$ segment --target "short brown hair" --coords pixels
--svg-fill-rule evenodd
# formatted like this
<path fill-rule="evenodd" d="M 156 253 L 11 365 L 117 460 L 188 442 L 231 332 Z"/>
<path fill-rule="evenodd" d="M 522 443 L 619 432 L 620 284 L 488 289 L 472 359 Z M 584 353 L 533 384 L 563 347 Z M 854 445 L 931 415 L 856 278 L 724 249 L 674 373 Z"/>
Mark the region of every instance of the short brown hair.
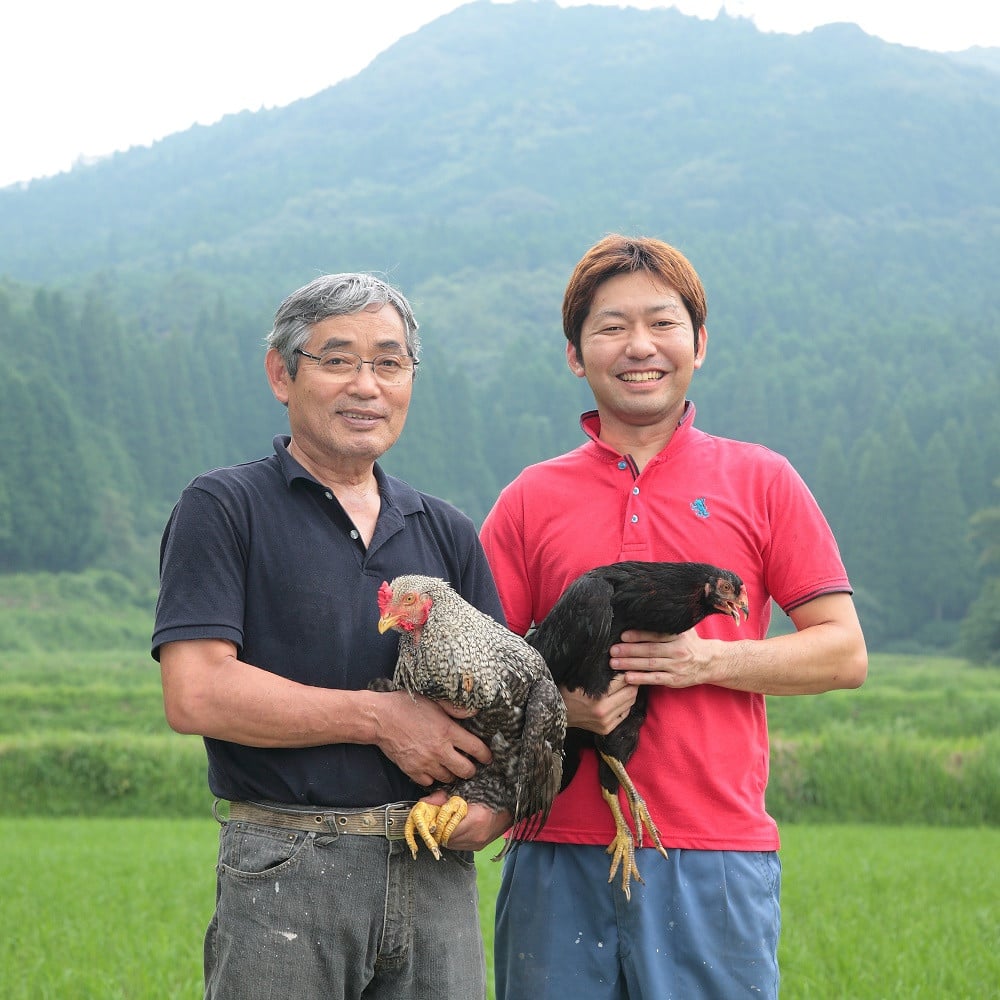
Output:
<path fill-rule="evenodd" d="M 599 286 L 608 279 L 620 274 L 647 271 L 678 292 L 689 314 L 694 330 L 696 347 L 698 334 L 707 317 L 707 303 L 703 285 L 695 269 L 681 252 L 660 240 L 644 237 L 631 238 L 618 234 L 609 234 L 589 249 L 574 269 L 566 289 L 563 302 L 563 322 L 564 334 L 579 355 L 582 329 Z"/>

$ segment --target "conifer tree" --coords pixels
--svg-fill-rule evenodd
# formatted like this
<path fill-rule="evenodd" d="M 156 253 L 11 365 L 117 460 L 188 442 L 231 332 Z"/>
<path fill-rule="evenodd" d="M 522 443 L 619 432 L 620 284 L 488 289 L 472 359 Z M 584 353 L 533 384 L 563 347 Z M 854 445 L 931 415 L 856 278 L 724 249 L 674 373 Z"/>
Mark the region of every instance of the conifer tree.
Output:
<path fill-rule="evenodd" d="M 973 663 L 1000 667 L 1000 505 L 979 510 L 970 520 L 971 543 L 978 556 L 978 564 L 985 576 L 985 582 L 962 624 L 960 631 L 959 651 Z M 1000 477 L 994 481 L 995 488 L 1000 489 Z"/>
<path fill-rule="evenodd" d="M 846 512 L 845 531 L 852 562 L 852 583 L 864 593 L 863 609 L 859 608 L 866 634 L 875 643 L 905 637 L 911 632 L 913 622 L 907 606 L 907 599 L 901 587 L 896 553 L 887 551 L 884 542 L 886 521 L 894 516 L 897 501 L 890 475 L 887 448 L 880 434 L 870 430 L 859 442 L 852 455 L 854 502 Z"/>
<path fill-rule="evenodd" d="M 912 529 L 909 538 L 912 567 L 908 576 L 915 590 L 921 617 L 939 622 L 947 618 L 956 621 L 963 616 L 976 589 L 976 577 L 973 554 L 968 537 L 968 516 L 961 494 L 954 458 L 947 446 L 943 435 L 939 432 L 933 435 L 926 449 L 920 486 L 916 496 Z"/>

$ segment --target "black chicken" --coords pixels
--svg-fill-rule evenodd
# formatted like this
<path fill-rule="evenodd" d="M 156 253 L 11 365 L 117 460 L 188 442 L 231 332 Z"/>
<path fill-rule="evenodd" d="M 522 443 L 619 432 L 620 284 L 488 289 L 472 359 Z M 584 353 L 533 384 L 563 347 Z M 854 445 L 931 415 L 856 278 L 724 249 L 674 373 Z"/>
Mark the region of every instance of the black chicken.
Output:
<path fill-rule="evenodd" d="M 749 608 L 744 582 L 733 572 L 704 563 L 624 561 L 596 568 L 580 576 L 569 586 L 539 626 L 526 637 L 545 660 L 557 685 L 581 690 L 595 698 L 606 692 L 616 672 L 609 667 L 609 648 L 620 640 L 622 632 L 631 629 L 676 634 L 689 630 L 710 614 L 727 614 L 741 625 L 740 611 L 748 616 Z M 627 717 L 605 737 L 572 727 L 566 734 L 562 784 L 565 789 L 576 772 L 581 748 L 594 747 L 597 751 L 602 794 L 612 813 L 617 832 L 607 851 L 612 855 L 609 882 L 622 865 L 622 888 L 629 899 L 631 877 L 642 881 L 635 863 L 635 845 L 618 800 L 618 788 L 623 787 L 641 848 L 644 825 L 661 854 L 666 855 L 658 830 L 625 768 L 635 750 L 647 710 L 648 688 L 642 686 Z"/>

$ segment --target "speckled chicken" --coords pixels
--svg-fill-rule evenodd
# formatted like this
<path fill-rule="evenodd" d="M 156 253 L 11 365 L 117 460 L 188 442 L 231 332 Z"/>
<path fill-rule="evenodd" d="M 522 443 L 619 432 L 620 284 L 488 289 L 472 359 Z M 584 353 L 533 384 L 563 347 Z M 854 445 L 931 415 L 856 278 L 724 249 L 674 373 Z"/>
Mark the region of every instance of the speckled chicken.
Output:
<path fill-rule="evenodd" d="M 514 818 L 507 844 L 497 857 L 502 857 L 512 842 L 534 838 L 544 823 L 561 784 L 563 743 L 566 726 L 565 705 L 540 654 L 521 638 L 468 603 L 442 579 L 408 574 L 380 586 L 378 631 L 394 629 L 400 633 L 399 652 L 393 680 L 377 686 L 399 689 L 476 710 L 476 714 L 459 722 L 491 747 L 492 762 L 479 767 L 474 777 L 447 786 L 451 799 L 439 808 L 419 802 L 410 813 L 405 836 L 415 858 L 418 849 L 416 832 L 436 857 L 466 813 L 468 802 L 481 803 L 495 811 L 508 810 Z"/>
<path fill-rule="evenodd" d="M 704 563 L 624 561 L 595 568 L 574 580 L 528 639 L 544 658 L 557 685 L 582 690 L 591 698 L 605 694 L 616 672 L 610 668 L 610 647 L 619 641 L 622 632 L 631 629 L 680 635 L 711 614 L 728 615 L 739 625 L 749 606 L 743 581 L 732 571 Z M 615 821 L 616 835 L 607 849 L 612 858 L 609 882 L 622 865 L 622 890 L 629 899 L 631 877 L 641 880 L 635 861 L 635 839 L 641 848 L 645 826 L 659 852 L 667 855 L 646 804 L 625 769 L 636 748 L 647 709 L 649 687 L 640 686 L 633 708 L 616 728 L 603 737 L 573 727 L 566 735 L 563 788 L 574 778 L 582 748 L 596 748 L 602 793 Z M 634 841 L 618 799 L 619 787 L 624 791 L 636 833 Z"/>

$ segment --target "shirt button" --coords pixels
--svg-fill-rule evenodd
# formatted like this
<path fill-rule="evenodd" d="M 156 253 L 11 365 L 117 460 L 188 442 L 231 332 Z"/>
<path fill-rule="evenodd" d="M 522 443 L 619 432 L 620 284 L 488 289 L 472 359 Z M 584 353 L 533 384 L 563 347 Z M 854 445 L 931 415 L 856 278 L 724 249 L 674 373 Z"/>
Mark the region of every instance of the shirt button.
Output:
<path fill-rule="evenodd" d="M 634 514 L 633 514 L 631 518 L 631 523 L 635 524 L 639 521 L 638 515 Z"/>
<path fill-rule="evenodd" d="M 354 529 L 353 528 L 350 532 L 350 537 L 355 540 L 357 540 L 359 536 L 358 530 Z"/>
<path fill-rule="evenodd" d="M 324 494 L 325 498 L 329 500 L 333 500 L 333 495 L 331 491 L 328 490 L 324 492 Z"/>
<path fill-rule="evenodd" d="M 639 487 L 635 486 L 632 491 L 633 495 L 638 495 L 640 491 Z"/>
<path fill-rule="evenodd" d="M 627 467 L 627 463 L 623 460 L 618 462 L 618 466 L 619 470 L 625 470 Z"/>

